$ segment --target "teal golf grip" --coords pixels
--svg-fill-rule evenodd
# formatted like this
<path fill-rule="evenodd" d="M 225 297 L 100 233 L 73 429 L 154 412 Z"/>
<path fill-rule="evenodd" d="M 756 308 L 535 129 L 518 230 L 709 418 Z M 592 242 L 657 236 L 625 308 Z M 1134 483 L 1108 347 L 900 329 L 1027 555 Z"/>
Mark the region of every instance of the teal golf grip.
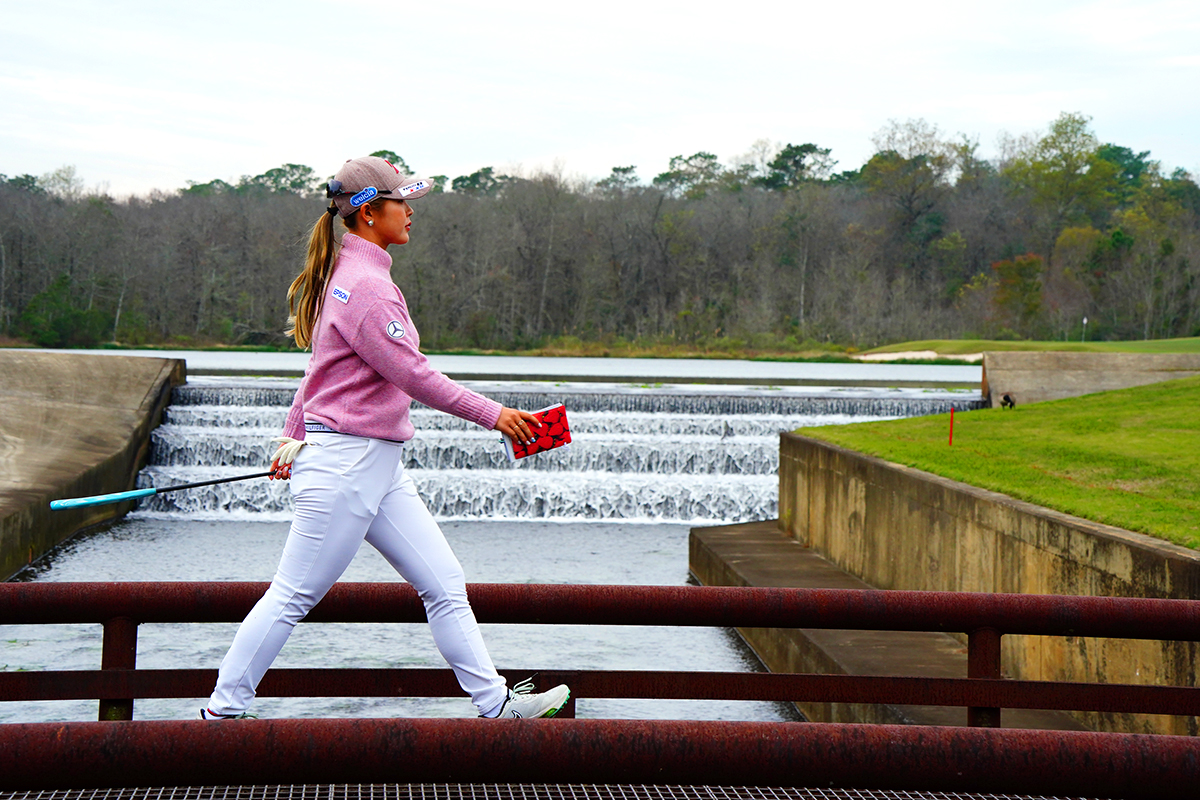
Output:
<path fill-rule="evenodd" d="M 79 498 L 54 500 L 50 504 L 51 510 L 60 510 L 88 506 L 108 504 L 154 495 L 158 490 L 154 488 L 149 488 L 130 491 Z"/>

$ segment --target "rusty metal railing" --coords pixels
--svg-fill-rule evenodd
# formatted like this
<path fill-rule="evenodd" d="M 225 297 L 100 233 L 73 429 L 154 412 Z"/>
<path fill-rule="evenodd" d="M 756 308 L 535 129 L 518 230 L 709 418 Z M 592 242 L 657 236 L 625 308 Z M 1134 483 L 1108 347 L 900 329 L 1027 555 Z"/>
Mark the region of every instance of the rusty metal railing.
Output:
<path fill-rule="evenodd" d="M 325 784 L 661 784 L 914 790 L 1095 798 L 1194 799 L 1200 780 L 1200 741 L 1191 737 L 952 727 L 794 723 L 618 720 L 342 719 L 285 719 L 245 722 L 157 721 L 12 724 L 0 726 L 0 789 L 57 788 L 243 786 Z M 168 789 L 157 796 L 189 797 L 195 793 Z"/>
<path fill-rule="evenodd" d="M 1200 601 L 1028 595 L 766 588 L 473 584 L 467 589 L 478 620 L 487 623 L 701 626 L 954 632 L 968 638 L 968 675 L 963 678 L 659 671 L 540 670 L 540 684 L 570 683 L 574 698 L 630 698 L 813 701 L 967 707 L 969 726 L 999 728 L 1001 707 L 1183 715 L 1200 715 L 1200 688 L 1007 680 L 1000 678 L 1000 637 L 1019 634 L 1200 641 Z M 215 669 L 137 670 L 136 666 L 137 625 L 149 622 L 240 622 L 267 587 L 266 583 L 0 583 L 0 624 L 97 623 L 104 627 L 101 669 L 86 671 L 0 672 L 0 702 L 98 698 L 100 720 L 130 720 L 135 698 L 202 697 L 212 689 Z M 259 685 L 260 696 L 457 696 L 461 693 L 449 670 L 395 669 L 274 669 Z M 337 584 L 306 619 L 310 622 L 424 622 L 426 612 L 412 587 L 399 583 Z M 562 716 L 574 717 L 574 699 Z"/>

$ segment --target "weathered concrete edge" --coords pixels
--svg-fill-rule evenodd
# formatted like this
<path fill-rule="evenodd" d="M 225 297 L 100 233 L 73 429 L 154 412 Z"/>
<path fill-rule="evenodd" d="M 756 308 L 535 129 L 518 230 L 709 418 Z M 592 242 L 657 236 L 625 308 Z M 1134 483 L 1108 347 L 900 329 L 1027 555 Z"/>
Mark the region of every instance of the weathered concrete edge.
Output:
<path fill-rule="evenodd" d="M 779 518 L 789 534 L 851 574 L 879 588 L 916 590 L 997 592 L 1194 599 L 1200 595 L 1200 553 L 1135 532 L 1086 520 L 797 434 L 781 435 Z M 1033 680 L 1196 685 L 1200 648 L 1196 643 L 1005 636 L 1003 650 L 1005 674 Z M 1078 713 L 1080 723 L 1097 730 L 1195 735 L 1200 732 L 1197 718 Z"/>
<path fill-rule="evenodd" d="M 989 351 L 983 354 L 981 391 L 990 407 L 1000 407 L 1003 396 L 1008 395 L 1018 404 L 1055 400 L 1150 384 L 1200 375 L 1200 353 L 1160 353 L 1156 354 L 1124 353 Z"/>
<path fill-rule="evenodd" d="M 847 670 L 813 638 L 812 632 L 802 629 L 760 628 L 735 628 L 736 632 L 769 671 L 823 674 L 847 674 Z M 782 539 L 784 535 L 775 519 L 761 522 L 691 529 L 689 535 L 689 573 L 703 586 L 754 586 L 762 584 L 751 579 L 742 568 L 743 558 L 718 551 L 706 534 L 733 530 L 751 539 L 760 539 L 767 531 Z M 842 704 L 811 702 L 793 702 L 808 721 L 881 724 L 955 724 L 949 719 L 923 713 L 926 709 L 878 704 Z M 775 552 L 769 557 L 776 562 L 788 560 L 787 555 Z"/>
<path fill-rule="evenodd" d="M 134 507 L 132 502 L 51 512 L 49 502 L 56 498 L 86 496 L 126 491 L 134 488 L 138 472 L 146 463 L 152 430 L 161 422 L 163 411 L 170 402 L 172 389 L 186 381 L 186 362 L 180 359 L 163 359 L 163 365 L 149 386 L 136 412 L 137 421 L 125 445 L 104 459 L 81 470 L 73 480 L 48 490 L 0 521 L 0 580 L 7 580 L 64 541 L 87 529 L 122 517 Z"/>
<path fill-rule="evenodd" d="M 938 632 L 817 630 L 740 628 L 735 630 L 769 671 L 818 674 L 893 675 L 936 678 L 961 678 L 967 675 L 966 649 L 960 637 Z M 692 528 L 689 537 L 689 571 L 701 585 L 854 589 L 875 588 L 842 570 L 785 534 L 776 520 Z M 964 726 L 967 722 L 966 708 L 944 706 L 923 706 L 810 701 L 793 703 L 808 720 L 819 722 Z M 1007 709 L 1002 716 L 1004 727 L 1067 730 L 1082 730 L 1084 726 L 1064 712 L 1029 709 Z"/>
<path fill-rule="evenodd" d="M 863 463 L 879 470 L 903 474 L 916 484 L 926 484 L 939 490 L 962 494 L 1009 511 L 1073 529 L 1115 544 L 1147 552 L 1166 560 L 1182 560 L 1189 572 L 1196 569 L 1196 576 L 1200 579 L 1200 552 L 1145 534 L 1097 522 L 1044 507 L 1006 495 L 845 448 L 836 444 L 790 432 L 782 432 L 780 442 L 797 441 L 834 453 L 843 458 Z M 780 469 L 781 490 L 779 502 L 781 528 L 795 537 L 794 507 L 791 502 L 795 499 L 794 491 L 787 494 L 788 506 L 785 511 L 784 481 L 794 490 L 794 480 Z M 1183 594 L 1156 594 L 1147 596 L 1195 599 L 1200 596 L 1200 582 L 1186 587 Z M 1069 549 L 1057 551 L 1051 541 L 1030 542 L 1041 549 L 1052 550 L 1058 555 L 1075 556 L 1082 555 Z M 1007 588 L 963 588 L 959 591 L 1013 591 Z M 921 495 L 919 499 L 928 501 L 928 495 Z M 916 589 L 919 587 L 887 587 Z M 804 544 L 804 539 L 797 536 L 798 541 Z"/>

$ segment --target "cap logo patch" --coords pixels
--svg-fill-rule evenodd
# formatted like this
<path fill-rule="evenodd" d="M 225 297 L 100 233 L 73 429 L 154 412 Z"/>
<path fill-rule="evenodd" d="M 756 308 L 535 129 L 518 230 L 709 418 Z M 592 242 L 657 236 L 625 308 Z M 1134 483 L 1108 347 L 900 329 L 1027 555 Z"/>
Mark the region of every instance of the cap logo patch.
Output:
<path fill-rule="evenodd" d="M 334 298 L 342 302 L 343 304 L 347 304 L 350 298 L 350 293 L 340 287 L 334 286 L 331 293 Z"/>
<path fill-rule="evenodd" d="M 386 332 L 388 336 L 394 339 L 402 339 L 405 335 L 405 330 L 402 324 L 399 321 L 391 320 L 386 327 Z"/>
<path fill-rule="evenodd" d="M 374 198 L 378 193 L 377 189 L 373 186 L 369 186 L 351 197 L 350 202 L 353 207 L 357 208 Z"/>
<path fill-rule="evenodd" d="M 403 186 L 398 189 L 398 193 L 403 197 L 406 197 L 429 186 L 427 181 L 422 180 L 414 183 Z"/>

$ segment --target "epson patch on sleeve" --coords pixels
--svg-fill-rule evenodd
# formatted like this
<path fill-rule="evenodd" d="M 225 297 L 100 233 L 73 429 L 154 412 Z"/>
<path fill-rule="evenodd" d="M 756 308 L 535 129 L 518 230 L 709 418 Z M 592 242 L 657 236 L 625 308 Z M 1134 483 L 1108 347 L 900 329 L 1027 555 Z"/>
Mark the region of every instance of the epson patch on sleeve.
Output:
<path fill-rule="evenodd" d="M 347 304 L 350 298 L 350 292 L 347 291 L 338 286 L 334 286 L 331 293 L 334 298 L 345 304 Z"/>
<path fill-rule="evenodd" d="M 393 320 L 386 325 L 386 332 L 388 336 L 394 339 L 403 339 L 406 334 L 404 327 L 399 321 Z"/>

